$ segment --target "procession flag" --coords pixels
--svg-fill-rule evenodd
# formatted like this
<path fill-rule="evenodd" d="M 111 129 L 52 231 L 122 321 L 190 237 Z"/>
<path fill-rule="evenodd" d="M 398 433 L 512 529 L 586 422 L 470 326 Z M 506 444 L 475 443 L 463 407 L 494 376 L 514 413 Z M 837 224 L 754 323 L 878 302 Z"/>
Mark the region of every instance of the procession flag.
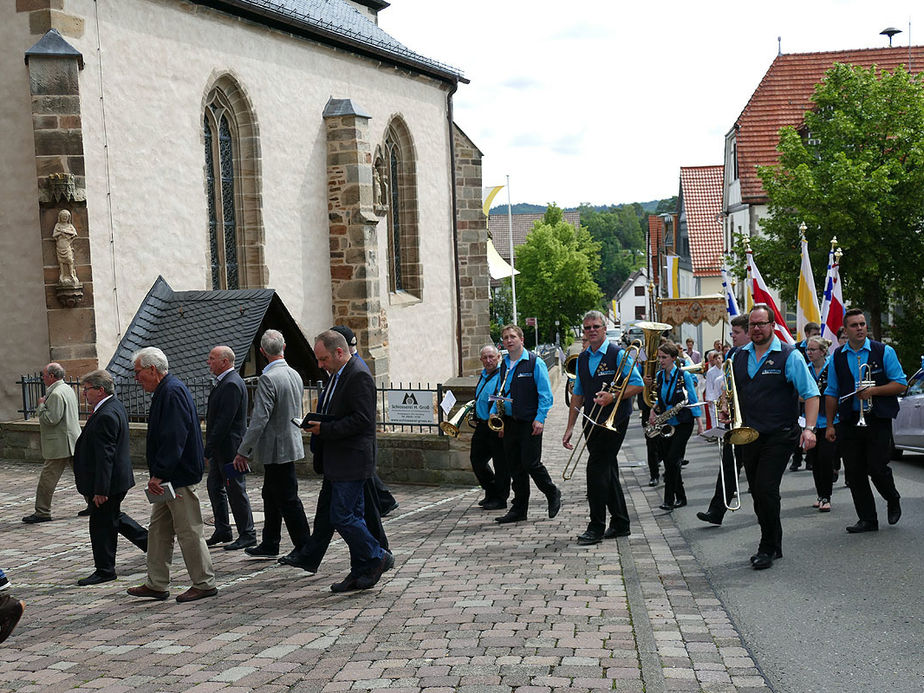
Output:
<path fill-rule="evenodd" d="M 804 235 L 804 225 L 800 227 L 801 243 L 801 264 L 797 295 L 797 337 L 800 339 L 804 337 L 804 326 L 810 322 L 820 323 L 820 314 L 809 254 L 807 240 Z"/>
<path fill-rule="evenodd" d="M 680 298 L 679 277 L 679 256 L 675 255 L 668 255 L 665 259 L 666 268 L 667 290 L 667 298 Z"/>
<path fill-rule="evenodd" d="M 789 331 L 784 318 L 772 297 L 754 261 L 752 250 L 747 249 L 747 257 L 748 275 L 750 283 L 750 290 L 754 303 L 764 303 L 770 307 L 774 315 L 775 324 L 774 333 L 782 341 L 794 346 L 795 342 Z"/>
<path fill-rule="evenodd" d="M 832 273 L 835 262 L 835 249 L 837 246 L 837 241 L 836 236 L 832 238 L 827 261 L 826 274 L 823 291 L 822 302 L 820 313 L 820 325 L 825 325 L 832 298 L 832 291 L 833 287 L 832 280 Z"/>
<path fill-rule="evenodd" d="M 493 201 L 499 192 L 504 188 L 503 184 L 498 186 L 488 187 L 483 187 L 483 212 L 485 216 L 489 216 L 490 208 Z"/>
<path fill-rule="evenodd" d="M 721 271 L 723 292 L 726 300 L 728 316 L 732 317 L 739 314 L 739 310 L 736 299 L 729 285 L 726 268 L 723 264 Z"/>
<path fill-rule="evenodd" d="M 827 304 L 827 311 L 822 324 L 822 337 L 831 341 L 829 352 L 833 354 L 838 347 L 837 334 L 842 326 L 845 309 L 839 272 L 839 265 L 841 252 L 839 248 L 834 254 L 833 265 L 826 284 L 825 300 Z"/>

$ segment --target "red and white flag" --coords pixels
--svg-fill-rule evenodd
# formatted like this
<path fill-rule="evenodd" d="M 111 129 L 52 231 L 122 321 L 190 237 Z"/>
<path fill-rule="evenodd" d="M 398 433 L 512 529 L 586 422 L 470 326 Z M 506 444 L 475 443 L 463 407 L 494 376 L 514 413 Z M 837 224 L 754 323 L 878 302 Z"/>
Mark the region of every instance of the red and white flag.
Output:
<path fill-rule="evenodd" d="M 782 341 L 794 346 L 795 341 L 789 331 L 784 318 L 772 297 L 754 261 L 752 250 L 748 250 L 746 254 L 747 260 L 747 273 L 749 288 L 755 304 L 763 303 L 769 306 L 773 311 L 775 323 L 774 333 Z"/>
<path fill-rule="evenodd" d="M 839 250 L 837 255 L 832 252 L 829 256 L 830 268 L 826 279 L 821 321 L 822 329 L 822 337 L 831 341 L 830 354 L 838 348 L 837 333 L 843 324 L 843 318 L 845 310 L 839 273 Z"/>

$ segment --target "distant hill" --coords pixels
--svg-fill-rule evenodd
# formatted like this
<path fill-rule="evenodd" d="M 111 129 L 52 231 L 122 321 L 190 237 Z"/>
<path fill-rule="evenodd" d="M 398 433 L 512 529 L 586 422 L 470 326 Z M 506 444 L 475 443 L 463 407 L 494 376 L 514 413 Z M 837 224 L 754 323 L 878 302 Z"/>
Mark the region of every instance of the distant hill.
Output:
<path fill-rule="evenodd" d="M 587 205 L 595 211 L 600 212 L 618 208 L 626 205 L 639 204 L 646 213 L 655 213 L 659 206 L 663 202 L 668 202 L 674 198 L 668 198 L 664 200 L 655 200 L 637 203 L 621 203 L 609 205 Z M 528 203 L 516 203 L 511 206 L 511 214 L 543 214 L 546 210 L 548 205 L 540 205 Z M 490 209 L 490 214 L 494 215 L 507 214 L 507 205 L 503 204 L 495 206 Z M 579 207 L 562 208 L 565 212 L 578 211 Z"/>

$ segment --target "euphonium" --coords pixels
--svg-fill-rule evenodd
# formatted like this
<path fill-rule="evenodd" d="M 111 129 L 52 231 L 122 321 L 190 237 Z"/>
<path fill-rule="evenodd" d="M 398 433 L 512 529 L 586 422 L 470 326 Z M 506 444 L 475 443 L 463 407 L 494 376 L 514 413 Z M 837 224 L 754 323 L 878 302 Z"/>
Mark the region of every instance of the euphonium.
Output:
<path fill-rule="evenodd" d="M 723 363 L 724 381 L 724 390 L 722 394 L 724 398 L 723 410 L 726 411 L 731 422 L 731 428 L 725 435 L 725 440 L 735 445 L 744 445 L 752 442 L 759 437 L 759 432 L 755 429 L 744 425 L 742 418 L 734 374 L 733 361 L 729 360 Z"/>
<path fill-rule="evenodd" d="M 464 420 L 470 416 L 475 407 L 476 401 L 473 399 L 466 403 L 450 420 L 441 422 L 439 426 L 444 433 L 454 438 L 459 436 L 461 426 Z"/>
<path fill-rule="evenodd" d="M 577 376 L 577 363 L 579 358 L 579 354 L 573 354 L 568 356 L 564 364 L 565 375 L 570 380 L 575 380 Z"/>
<path fill-rule="evenodd" d="M 655 357 L 663 332 L 671 329 L 671 325 L 664 323 L 643 321 L 635 323 L 635 326 L 643 330 L 644 336 L 644 344 L 643 348 L 647 358 L 643 367 L 642 375 L 651 379 L 651 385 L 644 388 L 642 395 L 647 406 L 653 408 L 657 400 L 655 377 L 659 364 Z"/>

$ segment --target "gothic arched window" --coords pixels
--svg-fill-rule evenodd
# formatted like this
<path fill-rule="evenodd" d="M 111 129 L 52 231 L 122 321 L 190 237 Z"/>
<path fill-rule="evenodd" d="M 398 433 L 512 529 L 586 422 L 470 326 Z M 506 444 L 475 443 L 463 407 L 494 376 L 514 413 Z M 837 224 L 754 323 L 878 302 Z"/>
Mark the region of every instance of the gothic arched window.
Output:
<path fill-rule="evenodd" d="M 388 226 L 388 265 L 389 291 L 396 293 L 407 293 L 422 299 L 423 283 L 418 224 L 416 169 L 416 156 L 407 126 L 401 118 L 394 118 L 387 129 L 384 144 L 383 179 L 387 182 Z"/>

